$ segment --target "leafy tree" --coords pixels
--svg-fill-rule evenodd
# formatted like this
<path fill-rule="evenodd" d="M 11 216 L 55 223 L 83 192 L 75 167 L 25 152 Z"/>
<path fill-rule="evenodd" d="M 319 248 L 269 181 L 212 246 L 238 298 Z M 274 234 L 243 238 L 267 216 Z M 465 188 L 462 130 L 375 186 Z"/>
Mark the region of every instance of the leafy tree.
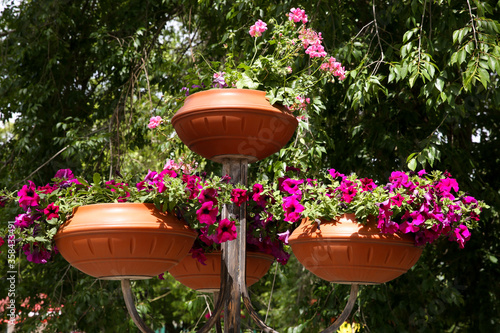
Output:
<path fill-rule="evenodd" d="M 304 7 L 314 28 L 322 32 L 327 50 L 346 66 L 348 77 L 342 84 L 327 85 L 328 109 L 309 118 L 309 130 L 302 128 L 282 152 L 251 166 L 250 174 L 280 175 L 287 165 L 301 166 L 317 172 L 330 166 L 345 173 L 353 171 L 381 181 L 395 169 L 447 169 L 464 189 L 493 207 L 482 214 L 482 225 L 463 251 L 441 241 L 426 249 L 416 266 L 405 275 L 384 285 L 361 287 L 358 304 L 350 320 L 361 323 L 363 332 L 494 332 L 500 324 L 500 285 L 495 282 L 500 273 L 498 261 L 500 230 L 500 179 L 497 175 L 500 152 L 500 83 L 500 5 L 494 1 L 405 0 L 388 2 L 351 0 L 335 2 L 327 1 L 300 4 L 289 1 L 154 1 L 42 1 L 7 2 L 0 18 L 0 144 L 0 186 L 14 189 L 30 178 L 38 184 L 46 183 L 58 168 L 70 168 L 86 177 L 99 170 L 112 176 L 117 172 L 135 174 L 160 167 L 168 156 L 183 155 L 188 159 L 197 159 L 174 136 L 154 137 L 145 129 L 150 115 L 171 115 L 178 102 L 172 97 L 190 83 L 182 79 L 204 58 L 210 61 L 223 61 L 229 36 L 237 36 L 231 47 L 241 59 L 250 55 L 253 46 L 246 37 L 249 26 L 259 19 L 282 16 L 293 7 Z M 136 331 L 126 313 L 117 281 L 97 281 L 74 270 L 60 257 L 46 265 L 32 265 L 21 259 L 18 299 L 30 296 L 30 305 L 37 303 L 37 295 L 46 294 L 53 306 L 64 305 L 60 313 L 47 321 L 46 331 Z M 290 265 L 274 268 L 252 291 L 255 306 L 265 317 L 270 299 L 269 324 L 281 332 L 311 332 L 326 327 L 344 306 L 349 288 L 319 281 L 292 259 Z M 140 311 L 154 328 L 168 327 L 170 331 L 194 330 L 209 301 L 166 277 L 166 281 L 153 280 L 134 283 Z M 28 318 L 19 326 L 24 331 L 34 330 L 49 308 L 44 306 L 39 317 Z M 2 212 L 2 223 L 12 219 L 16 211 L 11 207 Z M 218 165 L 198 159 L 205 170 L 220 170 Z M 5 278 L 1 280 L 0 289 L 7 290 Z"/>

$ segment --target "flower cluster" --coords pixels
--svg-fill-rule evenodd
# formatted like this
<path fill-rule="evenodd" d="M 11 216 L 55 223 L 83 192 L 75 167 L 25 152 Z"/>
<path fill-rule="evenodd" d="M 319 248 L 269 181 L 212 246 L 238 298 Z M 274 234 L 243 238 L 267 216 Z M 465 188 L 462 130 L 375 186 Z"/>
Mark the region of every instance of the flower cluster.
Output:
<path fill-rule="evenodd" d="M 322 34 L 307 26 L 308 22 L 308 17 L 302 8 L 292 8 L 283 23 L 279 23 L 274 19 L 270 19 L 267 23 L 260 19 L 255 22 L 247 31 L 253 39 L 254 49 L 254 54 L 239 54 L 239 50 L 228 48 L 228 54 L 223 63 L 217 62 L 209 63 L 204 60 L 190 73 L 185 77 L 192 83 L 191 88 L 183 87 L 181 93 L 186 96 L 200 89 L 211 88 L 244 88 L 265 90 L 271 104 L 279 103 L 285 106 L 301 120 L 307 119 L 308 110 L 313 104 L 316 110 L 324 108 L 320 98 L 325 81 L 345 80 L 346 76 L 345 69 L 334 57 L 328 55 L 323 44 Z M 154 116 L 151 120 L 153 126 L 159 123 Z M 240 41 L 236 43 L 229 43 L 224 45 L 239 45 Z"/>
<path fill-rule="evenodd" d="M 9 201 L 19 206 L 22 212 L 15 217 L 17 243 L 26 255 L 28 260 L 37 263 L 46 263 L 57 250 L 53 242 L 58 226 L 71 216 L 73 208 L 82 205 L 110 202 L 145 202 L 154 203 L 159 208 L 185 219 L 190 226 L 199 232 L 200 238 L 211 244 L 219 244 L 236 238 L 236 221 L 221 218 L 222 205 L 234 202 L 242 202 L 245 193 L 228 182 L 228 178 L 211 177 L 203 179 L 199 176 L 184 172 L 184 170 L 191 171 L 192 167 L 169 161 L 161 172 L 151 171 L 134 186 L 129 186 L 128 182 L 112 179 L 104 182 L 98 174 L 94 175 L 92 184 L 81 178 L 76 178 L 69 169 L 59 170 L 50 184 L 38 187 L 31 180 L 19 190 L 4 197 Z"/>
<path fill-rule="evenodd" d="M 378 185 L 370 178 L 358 178 L 355 174 L 345 175 L 331 168 L 326 177 L 330 181 L 320 181 L 308 178 L 286 177 L 281 178 L 275 183 L 261 183 L 253 185 L 254 191 L 253 198 L 259 209 L 252 208 L 255 213 L 254 217 L 261 222 L 254 225 L 264 227 L 260 229 L 261 235 L 271 235 L 271 239 L 278 239 L 286 245 L 290 234 L 301 220 L 306 217 L 318 224 L 322 220 L 328 220 L 345 213 L 355 213 L 360 223 L 366 223 L 370 217 L 376 221 L 381 233 L 412 233 L 415 238 L 415 245 L 420 246 L 433 242 L 441 236 L 458 243 L 461 249 L 471 236 L 470 230 L 477 227 L 481 210 L 488 205 L 460 191 L 457 181 L 448 174 L 435 171 L 429 174 L 422 170 L 417 174 L 394 171 L 385 185 Z"/>
<path fill-rule="evenodd" d="M 46 263 L 57 250 L 52 241 L 59 225 L 69 218 L 75 207 L 89 204 L 111 202 L 152 202 L 159 208 L 185 220 L 199 235 L 191 251 L 192 256 L 203 263 L 205 259 L 205 253 L 220 249 L 220 244 L 235 239 L 237 235 L 236 221 L 222 217 L 223 205 L 247 206 L 247 246 L 249 250 L 264 252 L 273 255 L 280 263 L 285 264 L 290 256 L 287 252 L 288 237 L 302 219 L 308 218 L 315 223 L 347 213 L 355 213 L 359 222 L 364 224 L 370 218 L 375 221 L 381 233 L 399 233 L 414 234 L 416 246 L 422 246 L 442 237 L 457 243 L 462 249 L 471 236 L 471 230 L 478 226 L 479 215 L 486 204 L 459 190 L 459 184 L 449 173 L 436 171 L 428 173 L 423 170 L 417 173 L 392 172 L 386 184 L 378 185 L 370 178 L 358 178 L 355 174 L 345 175 L 333 169 L 328 170 L 323 180 L 300 177 L 300 170 L 291 168 L 285 176 L 273 181 L 255 183 L 247 188 L 242 185 L 232 185 L 229 176 L 222 177 L 192 174 L 192 167 L 169 161 L 161 171 L 149 171 L 144 178 L 133 186 L 128 185 L 130 181 L 116 180 L 103 181 L 98 174 L 94 175 L 92 184 L 81 178 L 76 178 L 69 169 L 59 170 L 50 184 L 37 187 L 33 181 L 28 181 L 18 192 L 2 194 L 2 203 L 15 202 L 21 211 L 15 218 L 16 244 L 26 255 L 28 260 L 37 263 Z"/>
<path fill-rule="evenodd" d="M 380 208 L 378 216 L 378 226 L 383 232 L 390 233 L 398 232 L 415 234 L 416 245 L 423 245 L 433 242 L 441 236 L 446 237 L 451 241 L 457 242 L 462 249 L 471 236 L 470 229 L 477 227 L 481 210 L 485 205 L 471 196 L 459 191 L 458 182 L 448 173 L 435 172 L 428 174 L 423 170 L 414 175 L 396 171 L 392 173 L 386 186 L 388 193 L 388 198 L 379 204 Z"/>

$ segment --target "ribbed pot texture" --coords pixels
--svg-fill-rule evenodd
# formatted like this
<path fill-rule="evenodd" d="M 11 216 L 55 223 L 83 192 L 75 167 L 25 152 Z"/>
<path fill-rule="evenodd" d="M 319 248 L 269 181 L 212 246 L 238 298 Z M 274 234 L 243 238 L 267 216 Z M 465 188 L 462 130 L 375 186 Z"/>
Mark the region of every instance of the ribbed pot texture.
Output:
<path fill-rule="evenodd" d="M 252 162 L 263 159 L 277 152 L 290 140 L 299 122 L 282 107 L 271 106 L 263 91 L 244 89 L 213 89 L 196 93 L 187 97 L 183 105 L 173 117 L 171 121 L 179 137 L 191 150 L 208 159 L 220 162 L 226 158 L 245 158 Z"/>
<path fill-rule="evenodd" d="M 218 291 L 220 287 L 221 261 L 221 252 L 214 252 L 205 254 L 207 258 L 206 265 L 202 265 L 197 259 L 193 259 L 191 255 L 187 255 L 180 263 L 169 270 L 169 273 L 178 281 L 189 288 L 203 292 L 209 292 Z M 256 252 L 247 252 L 246 263 L 246 280 L 247 286 L 253 285 L 267 273 L 274 260 L 273 256 L 267 254 Z"/>
<path fill-rule="evenodd" d="M 409 270 L 419 259 L 422 249 L 414 245 L 414 238 L 408 234 L 381 234 L 374 219 L 370 219 L 367 225 L 358 224 L 354 214 L 346 214 L 330 221 L 322 221 L 319 228 L 317 223 L 312 223 L 306 218 L 288 239 L 294 254 L 304 267 L 320 278 L 331 282 L 343 284 L 379 284 L 395 279 Z"/>
<path fill-rule="evenodd" d="M 183 259 L 192 246 L 197 234 L 182 221 L 171 215 L 157 210 L 153 204 L 131 203 L 110 203 L 108 204 L 97 204 L 78 207 L 74 209 L 73 216 L 60 227 L 55 237 L 56 246 L 64 258 L 73 266 L 87 274 L 100 279 L 147 279 L 158 275 L 166 271 Z"/>

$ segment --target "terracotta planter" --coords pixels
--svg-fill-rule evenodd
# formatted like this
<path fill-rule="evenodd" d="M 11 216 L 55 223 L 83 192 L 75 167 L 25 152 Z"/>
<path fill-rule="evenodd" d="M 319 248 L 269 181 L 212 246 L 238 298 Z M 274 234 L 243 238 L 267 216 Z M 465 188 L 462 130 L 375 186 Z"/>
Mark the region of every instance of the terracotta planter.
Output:
<path fill-rule="evenodd" d="M 56 246 L 65 259 L 73 266 L 87 274 L 100 279 L 148 279 L 164 272 L 176 264 L 188 253 L 196 237 L 196 233 L 189 228 L 184 222 L 171 215 L 163 213 L 155 208 L 153 204 L 127 203 L 112 203 L 83 206 L 74 209 L 72 218 L 66 221 L 59 229 L 55 237 Z"/>
<path fill-rule="evenodd" d="M 203 292 L 211 292 L 218 291 L 220 287 L 221 259 L 221 252 L 206 254 L 206 266 L 200 263 L 190 255 L 187 255 L 180 263 L 169 270 L 169 273 L 178 281 L 189 288 Z M 247 252 L 246 265 L 246 280 L 247 286 L 251 286 L 264 276 L 268 271 L 274 260 L 273 256 L 267 254 L 256 252 Z"/>
<path fill-rule="evenodd" d="M 334 221 L 322 222 L 319 230 L 316 223 L 311 224 L 309 220 L 304 219 L 301 224 L 290 236 L 289 241 L 293 252 L 303 266 L 314 274 L 323 279 L 331 282 L 343 284 L 375 284 L 384 283 L 396 278 L 409 270 L 419 259 L 422 249 L 414 246 L 414 238 L 407 234 L 381 234 L 374 220 L 365 225 L 358 224 L 354 214 L 346 214 Z"/>
<path fill-rule="evenodd" d="M 196 93 L 187 97 L 184 104 L 172 118 L 172 123 L 179 137 L 191 150 L 208 159 L 220 162 L 225 158 L 246 158 L 251 162 L 263 159 L 280 150 L 291 138 L 298 124 L 296 118 L 283 110 L 269 104 L 263 91 L 243 89 L 214 89 Z"/>

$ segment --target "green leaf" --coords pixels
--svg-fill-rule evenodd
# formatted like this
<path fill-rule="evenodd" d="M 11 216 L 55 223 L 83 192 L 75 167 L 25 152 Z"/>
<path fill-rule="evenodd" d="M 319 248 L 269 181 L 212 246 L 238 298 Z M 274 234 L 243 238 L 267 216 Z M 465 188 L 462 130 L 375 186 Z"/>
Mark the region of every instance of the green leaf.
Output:
<path fill-rule="evenodd" d="M 444 78 L 441 76 L 437 78 L 435 83 L 435 87 L 441 92 L 443 92 L 443 88 L 445 83 Z"/>
<path fill-rule="evenodd" d="M 93 177 L 93 181 L 95 185 L 99 185 L 101 181 L 101 177 L 100 174 L 96 173 L 94 173 Z"/>
<path fill-rule="evenodd" d="M 483 85 L 486 90 L 488 85 L 488 84 L 490 81 L 490 76 L 488 72 L 488 71 L 483 68 L 478 68 L 478 72 L 480 81 Z"/>
<path fill-rule="evenodd" d="M 410 170 L 415 171 L 415 170 L 417 166 L 417 162 L 416 158 L 412 158 L 408 163 L 408 167 Z"/>

